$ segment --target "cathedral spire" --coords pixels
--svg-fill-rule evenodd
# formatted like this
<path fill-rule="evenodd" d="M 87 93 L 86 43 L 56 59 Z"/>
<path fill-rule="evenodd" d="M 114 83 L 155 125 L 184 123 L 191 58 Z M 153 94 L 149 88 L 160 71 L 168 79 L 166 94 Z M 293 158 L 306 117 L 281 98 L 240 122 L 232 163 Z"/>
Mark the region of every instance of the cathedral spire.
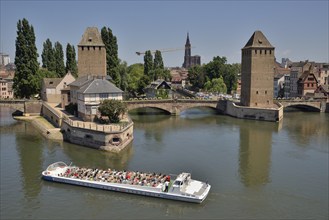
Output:
<path fill-rule="evenodd" d="M 189 32 L 187 32 L 187 34 L 186 45 L 192 45 L 190 43 L 189 36 Z"/>

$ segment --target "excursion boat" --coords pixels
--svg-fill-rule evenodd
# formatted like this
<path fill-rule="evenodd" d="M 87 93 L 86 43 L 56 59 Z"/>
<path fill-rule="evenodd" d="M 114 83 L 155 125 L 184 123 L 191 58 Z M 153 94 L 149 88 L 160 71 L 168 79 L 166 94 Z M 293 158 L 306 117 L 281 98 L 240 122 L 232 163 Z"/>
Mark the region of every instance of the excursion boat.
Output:
<path fill-rule="evenodd" d="M 201 203 L 207 196 L 210 190 L 211 186 L 207 183 L 191 179 L 191 173 L 182 173 L 176 176 L 160 174 L 129 171 L 118 171 L 110 169 L 106 170 L 82 168 L 75 166 L 68 165 L 63 162 L 57 162 L 48 166 L 47 169 L 42 172 L 42 177 L 44 180 L 82 186 L 101 189 L 128 193 L 147 196 L 197 203 Z"/>

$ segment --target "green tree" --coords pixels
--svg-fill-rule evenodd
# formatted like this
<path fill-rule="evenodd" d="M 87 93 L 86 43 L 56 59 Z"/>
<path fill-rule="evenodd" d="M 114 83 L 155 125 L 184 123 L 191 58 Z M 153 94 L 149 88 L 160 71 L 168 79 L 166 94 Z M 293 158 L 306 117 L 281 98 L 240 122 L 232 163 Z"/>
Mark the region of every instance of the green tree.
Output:
<path fill-rule="evenodd" d="M 222 77 L 218 78 L 215 78 L 210 81 L 207 81 L 204 86 L 205 90 L 209 92 L 211 92 L 226 93 L 227 91 L 227 90 L 226 86 Z"/>
<path fill-rule="evenodd" d="M 215 56 L 212 61 L 205 65 L 205 71 L 206 81 L 210 81 L 215 78 L 219 78 L 222 77 L 227 87 L 227 92 L 231 94 L 231 91 L 236 89 L 237 85 L 237 75 L 240 71 L 240 65 L 238 64 L 228 64 L 226 63 L 227 61 L 226 57 L 223 57 Z"/>
<path fill-rule="evenodd" d="M 58 42 L 56 42 L 54 46 L 54 50 L 55 64 L 55 72 L 57 73 L 58 77 L 64 77 L 65 73 L 66 73 L 65 69 L 64 60 L 64 56 L 63 49 L 62 45 Z"/>
<path fill-rule="evenodd" d="M 15 61 L 16 69 L 13 86 L 15 92 L 15 96 L 22 98 L 29 98 L 33 95 L 38 93 L 37 86 L 38 83 L 36 82 L 35 77 L 39 68 L 39 64 L 37 60 L 38 56 L 37 49 L 35 44 L 35 40 L 36 40 L 33 26 L 24 18 L 23 20 L 19 20 L 17 24 L 17 36 L 15 46 L 16 46 L 15 57 Z"/>
<path fill-rule="evenodd" d="M 154 68 L 153 62 L 153 58 L 152 54 L 150 50 L 149 50 L 145 52 L 144 59 L 144 75 L 148 76 L 149 78 L 153 80 L 154 78 L 152 70 L 154 69 L 153 66 Z"/>
<path fill-rule="evenodd" d="M 117 71 L 120 77 L 119 88 L 124 91 L 127 91 L 128 85 L 128 78 L 127 74 L 128 68 L 127 63 L 128 62 L 124 61 L 119 60 L 120 62 L 117 68 Z"/>
<path fill-rule="evenodd" d="M 68 43 L 66 49 L 66 73 L 70 71 L 72 75 L 76 77 L 78 76 L 77 74 L 78 70 L 77 67 L 76 54 L 74 46 Z"/>
<path fill-rule="evenodd" d="M 156 50 L 154 60 L 153 69 L 164 69 L 164 65 L 161 52 L 158 50 Z"/>
<path fill-rule="evenodd" d="M 138 85 L 137 92 L 139 95 L 144 94 L 144 88 L 150 84 L 151 80 L 147 75 L 143 75 L 139 81 L 138 80 Z"/>
<path fill-rule="evenodd" d="M 113 80 L 116 85 L 116 86 L 120 87 L 120 75 L 118 72 L 119 59 L 118 56 L 118 47 L 117 40 L 116 36 L 114 36 L 111 29 L 109 28 L 103 27 L 101 30 L 101 34 L 102 40 L 105 45 L 106 51 L 107 73 Z"/>
<path fill-rule="evenodd" d="M 109 99 L 102 101 L 98 109 L 102 116 L 107 116 L 109 120 L 109 123 L 116 123 L 120 122 L 120 116 L 122 116 L 127 110 L 126 104 L 124 102 L 117 100 L 112 100 Z"/>
<path fill-rule="evenodd" d="M 191 85 L 193 90 L 199 91 L 198 90 L 203 88 L 204 86 L 205 81 L 205 77 L 204 66 L 195 65 L 195 66 L 190 67 L 188 70 L 188 78 L 189 82 Z"/>
<path fill-rule="evenodd" d="M 211 80 L 214 78 L 218 78 L 221 76 L 223 76 L 223 74 L 225 71 L 225 65 L 227 61 L 226 57 L 221 57 L 218 56 L 214 57 L 212 61 L 205 65 L 206 78 L 207 76 L 208 80 L 206 81 Z"/>
<path fill-rule="evenodd" d="M 42 63 L 43 63 L 42 67 L 48 69 L 50 71 L 55 71 L 55 63 L 54 50 L 52 46 L 52 43 L 49 38 L 43 43 L 43 50 L 41 55 L 42 59 Z"/>
<path fill-rule="evenodd" d="M 128 85 L 127 89 L 129 93 L 130 96 L 135 97 L 137 96 L 138 90 L 138 83 L 143 76 L 144 74 L 144 68 L 143 64 L 139 63 L 137 63 L 129 66 L 127 70 L 128 74 L 127 75 L 127 81 Z"/>

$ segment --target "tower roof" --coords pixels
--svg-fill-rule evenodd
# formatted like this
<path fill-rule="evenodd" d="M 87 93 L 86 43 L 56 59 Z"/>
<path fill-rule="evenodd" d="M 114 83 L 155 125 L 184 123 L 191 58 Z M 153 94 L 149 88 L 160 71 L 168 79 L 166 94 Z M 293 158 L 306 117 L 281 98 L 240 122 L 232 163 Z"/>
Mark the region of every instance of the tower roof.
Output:
<path fill-rule="evenodd" d="M 190 45 L 189 34 L 188 32 L 187 34 L 186 45 Z"/>
<path fill-rule="evenodd" d="M 252 48 L 256 47 L 263 48 L 274 48 L 267 39 L 261 31 L 257 30 L 258 31 L 255 31 L 247 43 L 244 47 L 243 49 L 252 47 Z"/>
<path fill-rule="evenodd" d="M 105 46 L 103 42 L 100 34 L 97 27 L 87 27 L 78 46 Z"/>

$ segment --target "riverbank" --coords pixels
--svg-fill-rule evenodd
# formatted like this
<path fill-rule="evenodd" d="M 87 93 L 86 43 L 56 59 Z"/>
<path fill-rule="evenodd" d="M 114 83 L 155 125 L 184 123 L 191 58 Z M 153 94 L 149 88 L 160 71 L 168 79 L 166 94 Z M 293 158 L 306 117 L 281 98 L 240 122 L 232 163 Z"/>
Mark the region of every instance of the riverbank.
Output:
<path fill-rule="evenodd" d="M 63 141 L 63 136 L 61 132 L 60 133 L 60 128 L 57 128 L 54 126 L 44 118 L 41 116 L 14 116 L 14 119 L 24 121 L 29 122 L 46 138 L 52 140 Z"/>

